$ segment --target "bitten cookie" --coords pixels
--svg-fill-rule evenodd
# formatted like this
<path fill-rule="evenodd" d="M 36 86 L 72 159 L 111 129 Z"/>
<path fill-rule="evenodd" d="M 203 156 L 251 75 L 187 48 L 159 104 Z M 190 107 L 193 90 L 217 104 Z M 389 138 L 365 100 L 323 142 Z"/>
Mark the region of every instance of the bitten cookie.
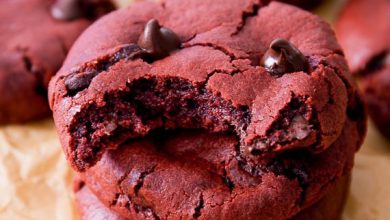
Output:
<path fill-rule="evenodd" d="M 343 47 L 352 72 L 360 80 L 365 100 L 367 104 L 370 115 L 379 129 L 386 137 L 390 138 L 390 43 L 390 20 L 389 16 L 390 12 L 390 1 L 386 0 L 379 0 L 375 1 L 365 0 L 351 0 L 345 7 L 336 24 L 336 31 L 341 44 Z"/>
<path fill-rule="evenodd" d="M 46 0 L 2 0 L 0 10 L 1 19 L 0 27 L 0 124 L 20 122 L 25 122 L 47 116 L 50 111 L 47 102 L 47 88 L 49 80 L 56 72 L 60 68 L 69 48 L 78 36 L 91 22 L 84 17 L 92 18 L 103 13 L 106 9 L 110 9 L 109 4 L 102 1 L 83 1 L 83 5 L 88 6 L 88 13 L 84 14 L 84 10 L 80 9 L 77 14 L 72 15 L 71 20 L 67 20 L 67 13 L 77 6 L 70 7 L 63 2 L 73 2 L 71 1 L 58 1 L 54 4 Z M 59 18 L 53 18 L 52 11 L 56 14 L 63 16 Z"/>
<path fill-rule="evenodd" d="M 347 65 L 330 27 L 316 16 L 295 7 L 275 2 L 265 5 L 252 1 L 188 1 L 168 0 L 161 3 L 144 2 L 108 15 L 95 23 L 77 41 L 64 65 L 51 82 L 49 100 L 61 142 L 68 160 L 76 170 L 83 171 L 95 164 L 106 150 L 115 149 L 128 139 L 142 137 L 156 129 L 201 128 L 211 132 L 233 132 L 238 138 L 241 155 L 249 164 L 248 169 L 267 163 L 278 154 L 302 148 L 314 153 L 327 149 L 340 135 L 347 118 L 361 122 L 360 134 L 365 132 L 364 117 L 358 95 L 349 78 Z"/>
<path fill-rule="evenodd" d="M 342 134 L 333 145 L 320 154 L 312 154 L 305 150 L 299 150 L 277 156 L 267 164 L 247 170 L 248 164 L 242 156 L 238 147 L 239 143 L 236 137 L 230 134 L 209 134 L 205 132 L 195 131 L 158 132 L 150 135 L 144 139 L 130 142 L 113 151 L 108 151 L 96 165 L 80 175 L 90 190 L 104 205 L 125 218 L 132 219 L 265 219 L 289 219 L 316 203 L 329 193 L 337 182 L 342 181 L 350 175 L 354 154 L 360 145 L 361 139 L 358 129 L 358 123 L 348 120 L 345 125 Z M 342 207 L 342 202 L 328 207 L 336 212 L 326 213 L 337 217 L 329 219 L 339 219 Z M 325 212 L 330 210 L 317 210 L 317 217 Z M 341 193 L 341 200 L 345 197 L 345 193 Z"/>

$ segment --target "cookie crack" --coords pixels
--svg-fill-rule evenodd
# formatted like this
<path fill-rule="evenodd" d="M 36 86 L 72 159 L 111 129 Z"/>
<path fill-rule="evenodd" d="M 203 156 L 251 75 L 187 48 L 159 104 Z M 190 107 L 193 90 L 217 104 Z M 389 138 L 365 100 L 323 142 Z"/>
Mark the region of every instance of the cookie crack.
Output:
<path fill-rule="evenodd" d="M 144 181 L 146 177 L 154 172 L 157 166 L 158 165 L 154 165 L 153 167 L 141 173 L 137 181 L 137 183 L 134 187 L 134 191 L 135 195 L 137 195 L 138 196 L 140 189 L 143 187 Z"/>
<path fill-rule="evenodd" d="M 155 219 L 159 220 L 160 218 L 156 212 L 152 209 L 152 207 L 145 206 L 135 203 L 130 195 L 126 194 L 122 186 L 122 184 L 129 176 L 132 170 L 133 169 L 129 169 L 121 176 L 117 182 L 118 187 L 120 192 L 116 194 L 114 199 L 113 200 L 110 205 L 110 207 L 117 206 L 123 207 L 130 211 L 131 213 L 132 209 L 137 213 L 143 212 L 145 216 L 149 217 L 153 217 Z M 151 169 L 141 173 L 141 174 L 134 189 L 135 195 L 138 195 L 138 190 L 142 187 L 144 178 L 149 174 L 153 172 L 157 166 L 158 165 L 154 165 Z"/>
<path fill-rule="evenodd" d="M 223 173 L 224 174 L 220 175 L 223 182 L 227 187 L 231 193 L 234 190 L 235 186 L 234 182 L 228 177 L 227 171 L 225 167 L 223 169 Z"/>
<path fill-rule="evenodd" d="M 214 75 L 219 73 L 229 75 L 231 76 L 236 74 L 241 72 L 240 71 L 240 70 L 236 68 L 232 71 L 228 71 L 223 69 L 215 69 L 207 74 L 206 80 L 202 83 L 204 88 L 205 87 L 208 85 L 209 81 Z"/>
<path fill-rule="evenodd" d="M 126 172 L 121 176 L 117 182 L 117 184 L 121 193 L 124 194 L 124 191 L 122 187 L 122 183 L 127 179 L 130 174 L 132 170 L 133 169 L 128 169 L 130 170 L 126 170 Z"/>
<path fill-rule="evenodd" d="M 302 190 L 298 199 L 297 198 L 297 203 L 301 208 L 304 203 L 305 203 L 306 199 L 307 192 L 308 186 L 308 173 L 300 169 L 292 169 L 293 177 L 293 178 L 297 179 L 299 186 L 301 189 Z"/>
<path fill-rule="evenodd" d="M 132 197 L 126 194 L 121 192 L 116 194 L 115 197 L 111 203 L 110 202 L 109 208 L 111 209 L 114 207 L 123 208 L 127 209 L 131 213 L 135 212 L 137 214 L 142 213 L 144 218 L 148 219 L 152 218 L 150 219 L 160 220 L 160 218 L 154 210 L 150 207 L 145 206 L 135 203 L 132 199 Z"/>
<path fill-rule="evenodd" d="M 194 212 L 193 217 L 194 219 L 198 219 L 201 215 L 202 214 L 202 210 L 204 207 L 205 201 L 204 203 L 203 193 L 200 193 L 199 198 L 197 204 L 198 205 L 194 208 Z"/>
<path fill-rule="evenodd" d="M 261 3 L 257 2 L 253 4 L 252 5 L 248 11 L 248 9 L 243 11 L 242 12 L 241 17 L 241 21 L 236 28 L 236 29 L 231 35 L 231 36 L 238 35 L 241 30 L 243 29 L 247 22 L 247 20 L 253 17 L 257 16 L 260 9 L 260 4 Z"/>
<path fill-rule="evenodd" d="M 217 45 L 213 43 L 206 43 L 200 42 L 202 43 L 196 43 L 188 45 L 184 45 L 183 48 L 183 49 L 197 46 L 208 47 L 221 52 L 225 54 L 226 56 L 230 57 L 231 62 L 232 61 L 238 59 L 240 59 L 234 55 L 235 54 L 229 52 L 228 50 L 221 46 Z"/>
<path fill-rule="evenodd" d="M 223 53 L 225 55 L 231 60 L 229 60 L 230 64 L 235 68 L 231 71 L 228 71 L 224 69 L 215 69 L 208 73 L 205 80 L 204 81 L 203 85 L 206 86 L 212 76 L 218 73 L 223 73 L 229 75 L 234 75 L 239 73 L 242 72 L 233 62 L 234 61 L 242 59 L 237 57 L 232 53 L 231 53 L 223 47 L 212 43 L 194 43 L 196 44 L 187 45 L 183 47 L 183 49 L 197 46 L 210 48 Z"/>

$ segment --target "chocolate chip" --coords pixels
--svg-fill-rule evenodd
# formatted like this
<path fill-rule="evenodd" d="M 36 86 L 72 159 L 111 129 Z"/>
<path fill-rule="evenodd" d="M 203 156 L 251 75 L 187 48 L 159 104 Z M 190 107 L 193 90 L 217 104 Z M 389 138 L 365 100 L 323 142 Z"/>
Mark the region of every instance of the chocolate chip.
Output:
<path fill-rule="evenodd" d="M 305 71 L 307 68 L 307 63 L 306 59 L 302 53 L 293 45 L 288 41 L 284 39 L 276 39 L 271 43 L 269 48 L 261 59 L 260 64 L 266 68 L 271 74 L 275 75 L 280 76 L 286 73 L 296 72 L 301 71 Z"/>
<path fill-rule="evenodd" d="M 83 12 L 81 4 L 79 0 L 58 0 L 52 5 L 51 9 L 51 13 L 54 18 L 60 20 L 70 20 L 78 18 L 82 16 Z"/>
<path fill-rule="evenodd" d="M 68 92 L 68 94 L 73 95 L 82 90 L 88 87 L 93 78 L 99 73 L 95 71 L 86 71 L 88 72 L 84 72 L 70 75 L 65 78 L 65 85 Z"/>
<path fill-rule="evenodd" d="M 169 55 L 169 53 L 175 50 L 180 48 L 181 44 L 180 40 L 176 34 L 171 30 L 167 28 L 161 27 L 156 19 L 152 19 L 148 21 L 143 32 L 138 41 L 138 45 L 146 51 L 151 57 L 156 59 L 160 59 Z"/>

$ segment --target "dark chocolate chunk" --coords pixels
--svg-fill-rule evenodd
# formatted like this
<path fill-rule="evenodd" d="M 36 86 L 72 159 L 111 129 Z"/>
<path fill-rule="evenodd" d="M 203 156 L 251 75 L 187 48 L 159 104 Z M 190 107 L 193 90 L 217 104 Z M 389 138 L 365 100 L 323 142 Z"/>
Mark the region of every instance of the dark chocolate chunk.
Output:
<path fill-rule="evenodd" d="M 56 19 L 61 20 L 70 20 L 78 18 L 82 16 L 83 12 L 81 4 L 79 0 L 58 0 L 52 5 L 51 12 L 52 16 Z"/>
<path fill-rule="evenodd" d="M 271 74 L 279 76 L 283 75 L 284 73 L 288 73 L 301 71 L 305 71 L 307 68 L 307 63 L 306 59 L 302 53 L 293 45 L 288 41 L 284 39 L 276 39 L 270 44 L 269 48 L 261 59 L 260 64 L 266 68 Z"/>
<path fill-rule="evenodd" d="M 69 75 L 65 80 L 65 85 L 67 89 L 70 94 L 75 93 L 84 89 L 88 87 L 91 81 L 97 74 L 97 72 L 95 71 L 87 71 L 89 72 L 78 73 L 73 75 Z"/>
<path fill-rule="evenodd" d="M 171 30 L 167 28 L 161 26 L 156 19 L 151 19 L 146 25 L 143 33 L 140 37 L 138 41 L 138 45 L 142 48 L 153 58 L 157 59 L 162 58 L 168 56 L 170 52 L 180 48 L 181 44 L 179 37 Z"/>

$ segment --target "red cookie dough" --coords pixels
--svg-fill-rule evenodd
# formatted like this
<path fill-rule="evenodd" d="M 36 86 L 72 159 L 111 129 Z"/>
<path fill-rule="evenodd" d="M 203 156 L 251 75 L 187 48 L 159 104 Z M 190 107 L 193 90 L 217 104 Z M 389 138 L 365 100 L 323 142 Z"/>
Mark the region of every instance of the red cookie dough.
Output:
<path fill-rule="evenodd" d="M 23 122 L 42 118 L 49 115 L 50 111 L 47 101 L 47 87 L 50 79 L 61 66 L 69 49 L 78 36 L 92 21 L 85 19 L 78 19 L 70 21 L 60 21 L 53 19 L 50 13 L 52 2 L 45 0 L 2 0 L 0 10 L 0 94 L 0 124 Z"/>
<path fill-rule="evenodd" d="M 351 69 L 353 74 L 360 80 L 365 100 L 367 104 L 370 115 L 381 132 L 388 138 L 390 138 L 390 42 L 390 1 L 386 0 L 378 0 L 374 1 L 366 0 L 351 0 L 345 7 L 340 16 L 336 24 L 336 31 L 341 44 L 344 50 Z"/>

